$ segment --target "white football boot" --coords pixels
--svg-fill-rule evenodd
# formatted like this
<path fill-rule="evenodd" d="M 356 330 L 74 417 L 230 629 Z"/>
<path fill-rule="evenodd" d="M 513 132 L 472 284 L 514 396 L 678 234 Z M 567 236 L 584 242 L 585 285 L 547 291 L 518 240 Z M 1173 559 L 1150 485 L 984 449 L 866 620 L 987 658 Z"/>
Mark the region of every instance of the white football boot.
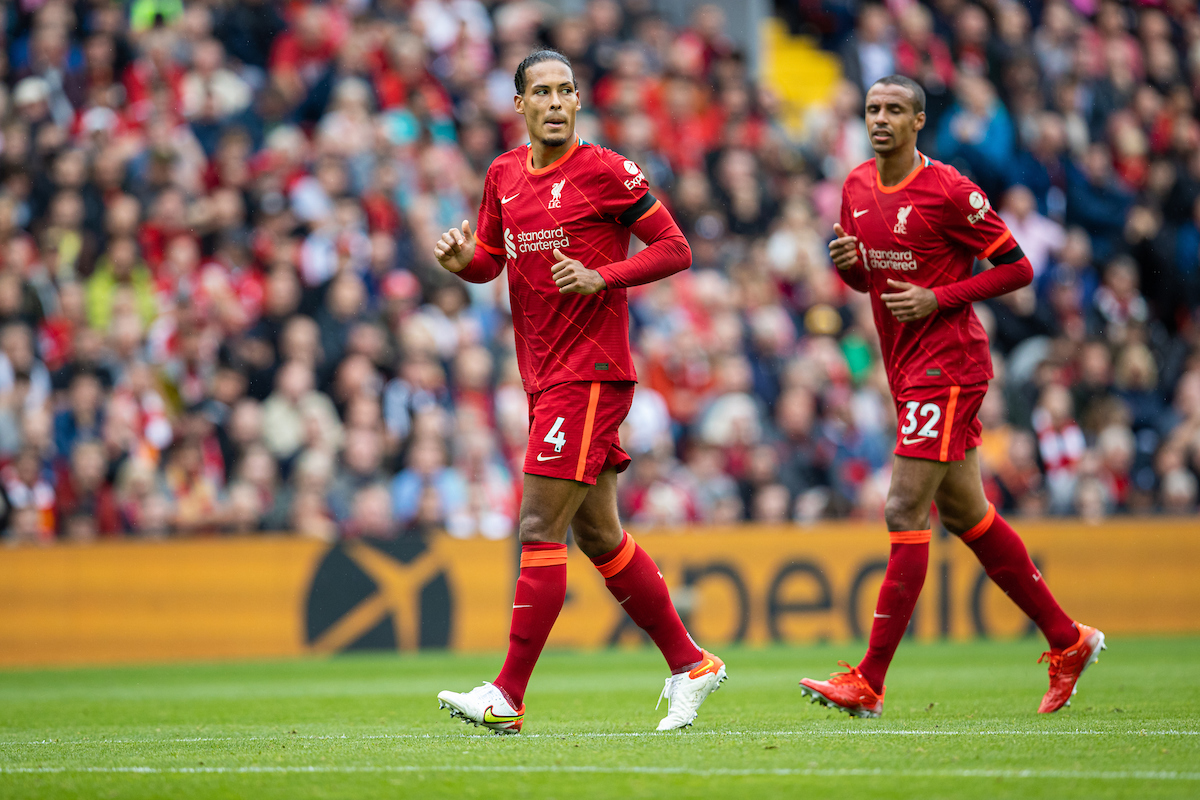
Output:
<path fill-rule="evenodd" d="M 728 678 L 723 660 L 702 649 L 702 659 L 699 665 L 690 671 L 673 675 L 666 679 L 656 710 L 664 698 L 668 701 L 668 713 L 657 726 L 657 731 L 664 731 L 685 728 L 691 725 L 697 717 L 699 708 L 708 696 Z"/>
<path fill-rule="evenodd" d="M 452 718 L 456 717 L 474 725 L 487 727 L 497 734 L 505 735 L 518 734 L 522 727 L 525 708 L 523 703 L 519 709 L 514 709 L 502 691 L 492 683 L 486 682 L 466 693 L 443 691 L 438 694 L 439 708 L 449 708 Z"/>

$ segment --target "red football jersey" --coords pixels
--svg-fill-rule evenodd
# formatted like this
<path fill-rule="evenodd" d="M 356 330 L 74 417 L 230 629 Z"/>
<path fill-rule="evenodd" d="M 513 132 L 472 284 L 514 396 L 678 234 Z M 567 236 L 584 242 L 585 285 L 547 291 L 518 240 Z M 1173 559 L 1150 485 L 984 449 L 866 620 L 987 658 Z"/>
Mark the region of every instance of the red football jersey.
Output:
<path fill-rule="evenodd" d="M 873 159 L 852 170 L 843 187 L 841 223 L 846 233 L 859 239 L 859 264 L 866 269 L 866 279 L 891 390 L 896 396 L 909 386 L 938 385 L 968 385 L 989 381 L 993 376 L 988 339 L 970 304 L 954 309 L 942 308 L 921 321 L 899 323 L 880 299 L 880 294 L 901 291 L 887 285 L 888 278 L 930 288 L 946 285 L 971 277 L 975 260 L 989 257 L 1012 239 L 1009 231 L 979 187 L 952 167 L 920 154 L 920 165 L 898 185 L 886 187 L 881 182 Z"/>
<path fill-rule="evenodd" d="M 636 164 L 613 151 L 579 140 L 555 163 L 540 169 L 533 168 L 529 144 L 500 155 L 488 168 L 476 235 L 477 245 L 504 259 L 507 267 L 518 363 L 526 392 L 538 392 L 556 384 L 571 381 L 636 381 L 629 342 L 629 318 L 626 289 L 613 287 L 592 295 L 560 294 L 551 274 L 555 249 L 593 269 L 627 259 L 631 233 L 628 226 L 645 212 L 641 205 L 653 205 L 643 173 Z"/>

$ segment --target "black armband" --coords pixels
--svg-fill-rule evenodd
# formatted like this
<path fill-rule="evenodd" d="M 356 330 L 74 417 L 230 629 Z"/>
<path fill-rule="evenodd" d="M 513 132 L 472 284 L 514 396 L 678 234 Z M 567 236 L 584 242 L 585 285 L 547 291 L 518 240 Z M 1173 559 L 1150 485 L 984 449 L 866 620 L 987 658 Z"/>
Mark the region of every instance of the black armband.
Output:
<path fill-rule="evenodd" d="M 630 227 L 635 223 L 659 201 L 655 198 L 649 191 L 617 217 L 617 221 L 622 225 L 626 227 Z"/>
<path fill-rule="evenodd" d="M 995 265 L 1002 265 L 1015 263 L 1026 256 L 1019 245 L 1015 245 L 1011 248 L 1003 253 L 993 255 L 988 259 Z"/>

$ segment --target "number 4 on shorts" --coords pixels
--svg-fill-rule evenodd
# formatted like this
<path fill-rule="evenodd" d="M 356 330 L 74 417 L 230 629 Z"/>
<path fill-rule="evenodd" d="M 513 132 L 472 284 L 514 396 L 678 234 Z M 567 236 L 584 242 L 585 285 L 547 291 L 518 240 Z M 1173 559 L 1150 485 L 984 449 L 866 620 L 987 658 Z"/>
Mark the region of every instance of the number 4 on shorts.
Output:
<path fill-rule="evenodd" d="M 554 445 L 555 452 L 561 452 L 565 444 L 566 439 L 565 435 L 560 429 L 566 419 L 560 416 L 556 420 L 551 429 L 544 439 L 545 442 Z"/>

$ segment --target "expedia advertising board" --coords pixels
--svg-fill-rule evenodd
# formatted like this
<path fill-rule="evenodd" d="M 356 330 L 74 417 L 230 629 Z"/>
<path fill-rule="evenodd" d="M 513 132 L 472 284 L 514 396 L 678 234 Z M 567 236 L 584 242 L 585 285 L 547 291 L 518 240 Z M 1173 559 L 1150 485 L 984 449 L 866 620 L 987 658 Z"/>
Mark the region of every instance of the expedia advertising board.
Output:
<path fill-rule="evenodd" d="M 518 561 L 516 542 L 459 541 L 444 537 L 387 541 L 355 540 L 332 545 L 288 537 L 99 544 L 83 547 L 0 550 L 0 665 L 74 664 L 257 657 L 426 648 L 496 651 L 504 649 Z M 810 529 L 753 527 L 632 532 L 658 563 L 689 628 L 702 644 L 842 641 L 866 634 L 889 546 L 881 524 L 832 524 Z M 1071 522 L 1024 524 L 1018 527 L 1048 582 L 1068 612 L 1113 634 L 1200 632 L 1200 526 L 1194 520 L 1127 520 L 1092 526 Z M 935 537 L 926 585 L 914 617 L 912 633 L 919 639 L 1017 636 L 1027 632 L 1027 622 L 983 574 L 969 550 L 953 537 Z M 568 598 L 550 641 L 550 646 L 592 648 L 642 641 L 586 558 L 574 551 L 568 568 Z"/>

